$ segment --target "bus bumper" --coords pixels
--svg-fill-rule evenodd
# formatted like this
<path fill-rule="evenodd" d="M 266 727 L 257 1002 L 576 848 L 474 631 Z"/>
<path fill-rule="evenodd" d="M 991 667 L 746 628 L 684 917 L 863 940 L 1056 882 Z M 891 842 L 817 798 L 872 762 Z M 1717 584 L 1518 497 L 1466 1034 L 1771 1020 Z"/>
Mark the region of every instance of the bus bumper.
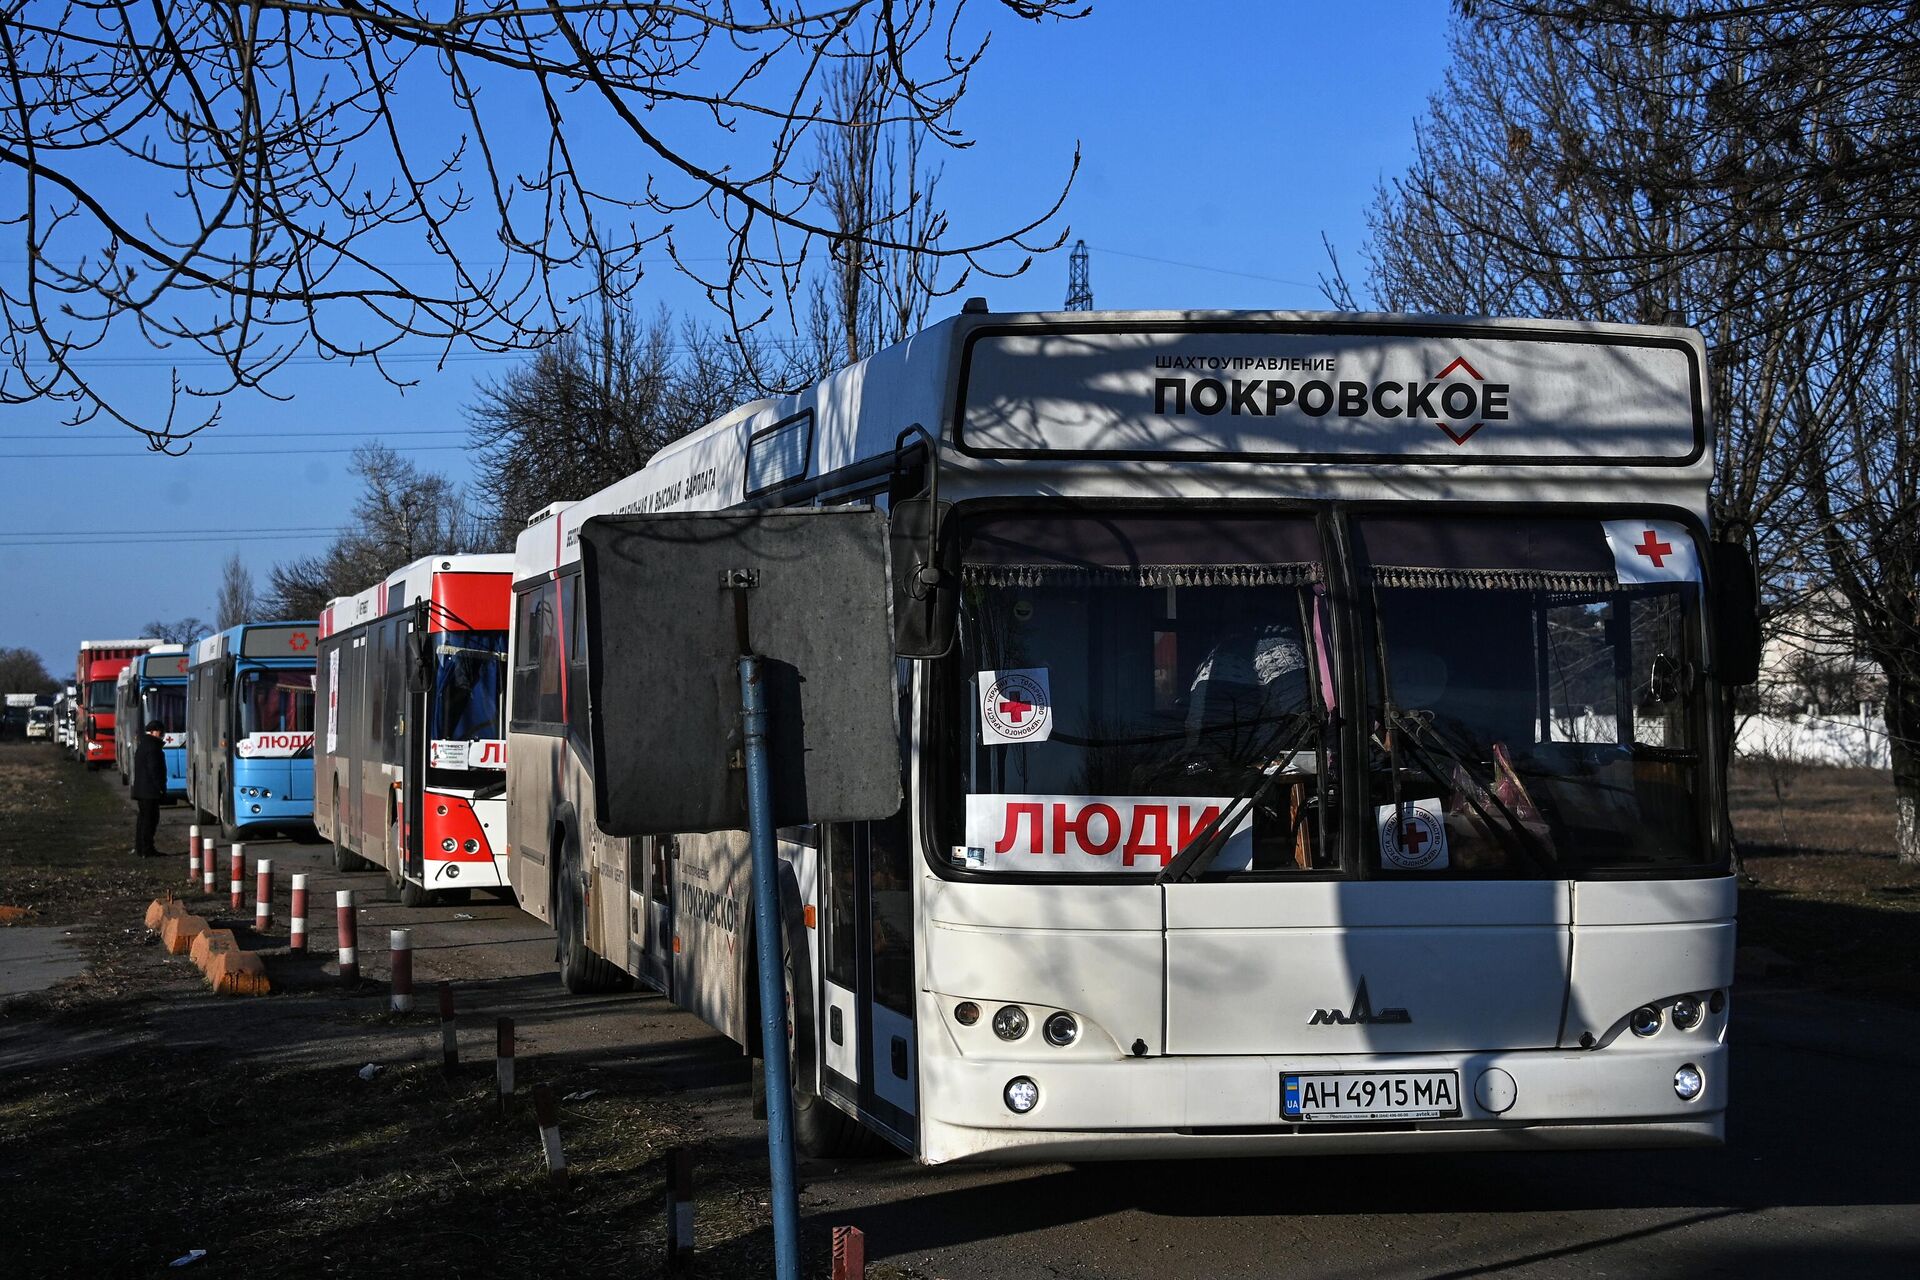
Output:
<path fill-rule="evenodd" d="M 1039 1053 L 989 1060 L 928 1054 L 919 1062 L 922 1091 L 920 1159 L 928 1164 L 964 1159 L 1007 1162 L 1247 1155 L 1302 1155 L 1439 1151 L 1710 1146 L 1723 1142 L 1728 1079 L 1726 1046 L 1707 1035 L 1658 1044 L 1614 1044 L 1595 1050 L 1545 1050 L 1382 1056 L 1147 1057 L 1081 1062 Z M 1298 1072 L 1458 1071 L 1462 1114 L 1456 1118 L 1409 1122 L 1318 1124 L 1288 1122 L 1281 1117 L 1281 1077 Z M 1003 1100 L 1006 1084 L 1018 1075 L 1037 1082 L 1041 1101 L 1026 1115 L 1015 1115 Z M 1702 1072 L 1706 1087 L 1693 1101 L 1681 1102 L 1674 1089 L 1674 1073 L 1688 1064 Z M 1481 1078 L 1497 1070 L 1510 1079 L 1511 1105 L 1496 1114 L 1481 1099 L 1502 1092 L 1480 1087 Z"/>

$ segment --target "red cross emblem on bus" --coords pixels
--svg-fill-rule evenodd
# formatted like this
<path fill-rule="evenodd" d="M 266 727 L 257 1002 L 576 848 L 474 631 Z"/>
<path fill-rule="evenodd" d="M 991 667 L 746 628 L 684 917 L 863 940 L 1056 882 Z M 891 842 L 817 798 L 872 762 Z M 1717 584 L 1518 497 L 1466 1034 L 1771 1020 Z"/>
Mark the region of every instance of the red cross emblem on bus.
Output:
<path fill-rule="evenodd" d="M 1399 836 L 1400 847 L 1418 855 L 1423 847 L 1431 838 L 1418 823 L 1409 820 L 1403 826 Z"/>
<path fill-rule="evenodd" d="M 297 651 L 301 651 L 308 647 L 309 639 L 307 633 L 303 631 L 294 633 L 289 642 L 290 648 Z"/>
<path fill-rule="evenodd" d="M 1015 699 L 1009 699 L 999 702 L 998 707 L 1001 712 L 1009 717 L 1012 723 L 1017 725 L 1021 723 L 1024 716 L 1033 710 L 1033 704 Z"/>
<path fill-rule="evenodd" d="M 181 673 L 186 673 L 188 669 L 188 662 L 187 658 L 183 656 L 178 660 L 177 669 Z"/>
<path fill-rule="evenodd" d="M 1653 529 L 1646 529 L 1642 543 L 1631 548 L 1637 553 L 1650 559 L 1655 568 L 1664 568 L 1663 558 L 1674 553 L 1672 544 L 1659 540 Z"/>

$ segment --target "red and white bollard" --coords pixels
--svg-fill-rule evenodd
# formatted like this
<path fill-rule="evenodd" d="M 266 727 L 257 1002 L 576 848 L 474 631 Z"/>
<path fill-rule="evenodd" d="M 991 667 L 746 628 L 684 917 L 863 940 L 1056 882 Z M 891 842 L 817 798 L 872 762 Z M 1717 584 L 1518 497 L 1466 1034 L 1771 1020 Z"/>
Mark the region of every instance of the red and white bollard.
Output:
<path fill-rule="evenodd" d="M 259 859 L 256 863 L 256 882 L 254 928 L 256 932 L 265 932 L 270 925 L 272 888 L 271 861 L 267 859 Z"/>
<path fill-rule="evenodd" d="M 352 985 L 357 983 L 359 976 L 357 957 L 357 925 L 354 892 L 350 890 L 336 891 L 339 975 L 344 984 Z"/>
<path fill-rule="evenodd" d="M 215 892 L 216 861 L 213 836 L 202 837 L 202 879 L 201 884 L 203 892 L 210 895 Z"/>
<path fill-rule="evenodd" d="M 201 877 L 201 841 L 198 824 L 190 825 L 189 850 L 189 869 L 188 884 L 190 889 L 199 884 Z"/>
<path fill-rule="evenodd" d="M 865 1280 L 864 1236 L 859 1228 L 851 1226 L 835 1226 L 832 1231 L 832 1280 Z"/>
<path fill-rule="evenodd" d="M 304 952 L 307 948 L 307 876 L 303 873 L 295 873 L 291 879 L 289 929 L 289 948 L 293 951 Z"/>
<path fill-rule="evenodd" d="M 681 1147 L 669 1151 L 667 1169 L 667 1274 L 684 1275 L 691 1269 L 694 1250 L 694 1192 L 691 1155 L 687 1148 Z"/>
<path fill-rule="evenodd" d="M 244 908 L 244 844 L 236 843 L 231 846 L 230 857 L 230 910 L 238 912 Z"/>
<path fill-rule="evenodd" d="M 514 1023 L 510 1017 L 499 1017 L 496 1026 L 496 1112 L 504 1117 L 508 1109 L 515 1089 L 514 1072 Z"/>
<path fill-rule="evenodd" d="M 413 1005 L 412 958 L 410 929 L 392 929 L 390 933 L 390 967 L 391 979 L 390 1010 L 399 1013 L 411 1012 Z"/>
<path fill-rule="evenodd" d="M 557 1106 L 550 1087 L 543 1082 L 534 1086 L 533 1095 L 537 1123 L 541 1138 L 550 1184 L 564 1187 L 568 1181 L 568 1169 L 559 1132 Z"/>

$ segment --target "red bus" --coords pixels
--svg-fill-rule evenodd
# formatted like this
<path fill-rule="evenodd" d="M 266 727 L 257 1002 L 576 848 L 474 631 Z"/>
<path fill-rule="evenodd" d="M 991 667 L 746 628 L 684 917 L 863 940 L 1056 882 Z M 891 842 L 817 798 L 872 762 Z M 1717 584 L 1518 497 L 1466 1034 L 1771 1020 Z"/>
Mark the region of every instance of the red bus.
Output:
<path fill-rule="evenodd" d="M 336 867 L 344 872 L 368 864 L 384 869 L 408 907 L 463 900 L 472 888 L 508 888 L 505 807 L 505 668 L 513 556 L 463 554 L 423 557 L 355 596 L 335 598 L 322 613 L 316 683 L 315 826 L 334 846 Z"/>
<path fill-rule="evenodd" d="M 74 749 L 76 758 L 82 760 L 90 770 L 113 764 L 116 758 L 115 733 L 115 712 L 118 677 L 133 659 L 163 642 L 155 638 L 124 640 L 90 640 L 81 642 L 76 663 L 76 692 L 74 706 L 76 740 Z"/>

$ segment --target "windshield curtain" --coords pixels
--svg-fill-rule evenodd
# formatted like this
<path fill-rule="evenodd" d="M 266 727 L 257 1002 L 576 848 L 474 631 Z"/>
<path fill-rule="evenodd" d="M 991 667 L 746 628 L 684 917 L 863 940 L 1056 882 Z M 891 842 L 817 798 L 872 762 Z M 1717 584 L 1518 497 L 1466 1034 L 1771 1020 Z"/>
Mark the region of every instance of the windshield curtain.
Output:
<path fill-rule="evenodd" d="M 1249 821 L 1223 823 L 1210 871 L 1293 872 L 1338 867 L 1334 813 L 1320 803 L 1322 733 L 1334 685 L 1326 641 L 1323 557 L 1314 520 L 1304 516 L 1082 514 L 982 517 L 962 527 L 962 620 L 945 713 L 954 785 L 948 817 L 954 866 L 983 872 L 1156 874 L 1222 811 L 1237 814 L 1232 798 L 1257 790 Z"/>
<path fill-rule="evenodd" d="M 314 673 L 310 670 L 254 670 L 243 671 L 240 680 L 239 706 L 241 715 L 241 732 L 242 737 L 260 733 L 307 732 L 313 729 Z"/>
<path fill-rule="evenodd" d="M 438 635 L 430 721 L 433 740 L 469 742 L 504 738 L 506 632 L 447 632 Z"/>
<path fill-rule="evenodd" d="M 187 689 L 185 685 L 149 686 L 142 694 L 142 716 L 144 722 L 161 721 L 165 733 L 185 732 L 186 728 Z"/>
<path fill-rule="evenodd" d="M 1369 787 L 1376 829 L 1361 841 L 1369 873 L 1559 877 L 1589 871 L 1673 868 L 1708 861 L 1701 745 L 1705 728 L 1697 570 L 1685 569 L 1668 581 L 1623 583 L 1599 519 L 1446 518 L 1356 520 L 1363 608 L 1369 609 Z M 1690 546 L 1674 563 L 1695 565 Z"/>

